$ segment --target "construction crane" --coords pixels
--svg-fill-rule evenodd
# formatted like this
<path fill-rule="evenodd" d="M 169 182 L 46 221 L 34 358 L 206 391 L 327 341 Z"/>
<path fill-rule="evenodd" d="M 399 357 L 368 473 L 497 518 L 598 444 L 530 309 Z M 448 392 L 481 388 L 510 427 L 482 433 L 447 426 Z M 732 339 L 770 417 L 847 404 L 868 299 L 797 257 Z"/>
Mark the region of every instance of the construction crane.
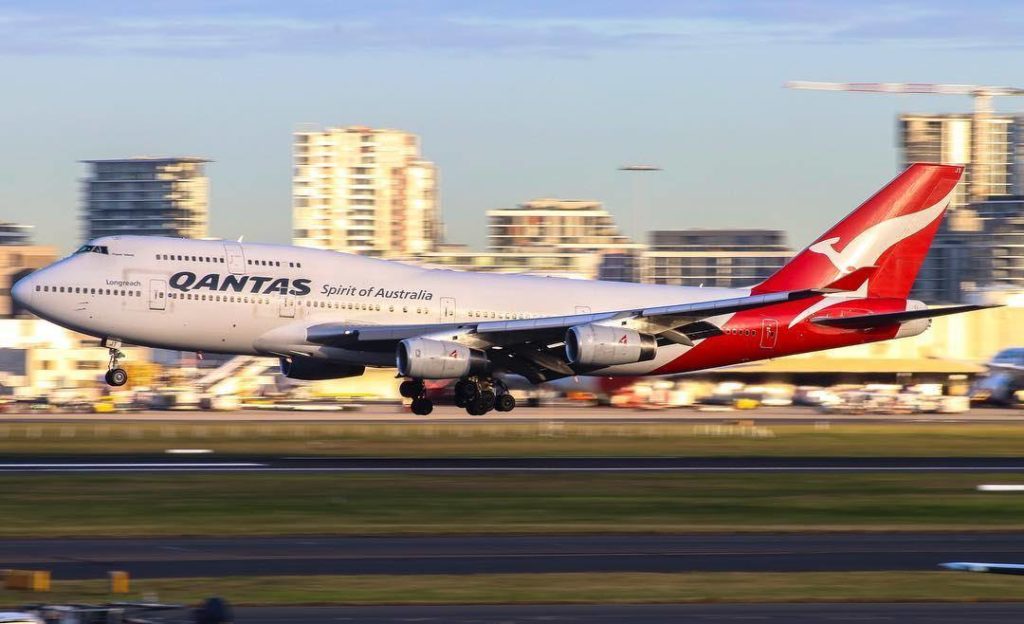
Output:
<path fill-rule="evenodd" d="M 994 164 L 991 160 L 993 138 L 991 134 L 992 124 L 988 122 L 994 112 L 993 98 L 999 96 L 1024 96 L 1024 88 L 959 84 L 907 83 L 848 83 L 801 81 L 789 81 L 784 86 L 789 89 L 889 94 L 966 95 L 973 97 L 974 111 L 972 116 L 971 163 L 951 163 L 949 164 L 968 164 L 968 183 L 972 199 L 981 200 L 990 194 L 994 184 Z"/>
<path fill-rule="evenodd" d="M 1024 96 L 1024 88 L 955 84 L 911 83 L 847 83 L 800 81 L 785 82 L 785 87 L 792 89 L 894 94 L 968 95 L 974 98 L 974 114 L 988 115 L 993 112 L 992 99 L 996 96 Z"/>

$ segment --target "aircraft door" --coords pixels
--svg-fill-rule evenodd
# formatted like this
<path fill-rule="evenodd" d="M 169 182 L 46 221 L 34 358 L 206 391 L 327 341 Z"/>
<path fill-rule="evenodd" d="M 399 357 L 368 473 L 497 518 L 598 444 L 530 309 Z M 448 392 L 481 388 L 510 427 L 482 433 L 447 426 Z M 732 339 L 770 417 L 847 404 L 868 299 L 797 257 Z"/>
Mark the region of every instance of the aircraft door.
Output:
<path fill-rule="evenodd" d="M 294 297 L 286 296 L 281 299 L 279 306 L 279 316 L 282 318 L 295 318 L 295 310 L 296 306 Z"/>
<path fill-rule="evenodd" d="M 456 317 L 456 300 L 453 298 L 444 297 L 440 299 L 441 305 L 441 322 L 454 322 Z"/>
<path fill-rule="evenodd" d="M 228 270 L 233 274 L 243 274 L 246 272 L 245 265 L 244 251 L 241 244 L 236 242 L 225 242 L 224 246 Z"/>
<path fill-rule="evenodd" d="M 760 347 L 764 349 L 771 349 L 775 348 L 778 336 L 778 321 L 774 319 L 762 319 L 761 336 Z"/>
<path fill-rule="evenodd" d="M 166 310 L 166 281 L 158 279 L 151 279 L 149 283 L 149 309 L 154 310 Z"/>

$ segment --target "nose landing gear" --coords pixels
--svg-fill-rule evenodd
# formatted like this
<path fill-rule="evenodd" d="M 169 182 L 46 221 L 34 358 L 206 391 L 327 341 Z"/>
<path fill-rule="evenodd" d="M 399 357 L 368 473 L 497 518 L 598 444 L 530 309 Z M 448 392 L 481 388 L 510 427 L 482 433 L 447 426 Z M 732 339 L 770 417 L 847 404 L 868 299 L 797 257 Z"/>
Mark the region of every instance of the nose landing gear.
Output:
<path fill-rule="evenodd" d="M 404 381 L 400 384 L 399 391 L 401 396 L 412 399 L 411 409 L 414 414 L 422 416 L 429 415 L 433 409 L 433 402 L 425 396 L 425 388 L 423 380 L 413 379 Z"/>
<path fill-rule="evenodd" d="M 118 387 L 125 385 L 128 380 L 128 375 L 126 371 L 118 366 L 118 360 L 125 357 L 124 353 L 114 347 L 109 347 L 110 357 L 108 365 L 108 370 L 105 375 L 105 380 L 108 385 Z"/>

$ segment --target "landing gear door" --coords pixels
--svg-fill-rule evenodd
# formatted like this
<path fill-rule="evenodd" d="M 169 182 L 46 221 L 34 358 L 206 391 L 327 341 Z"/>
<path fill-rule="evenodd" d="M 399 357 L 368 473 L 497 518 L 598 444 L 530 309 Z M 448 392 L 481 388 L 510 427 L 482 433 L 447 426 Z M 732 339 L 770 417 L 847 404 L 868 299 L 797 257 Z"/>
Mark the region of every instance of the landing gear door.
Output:
<path fill-rule="evenodd" d="M 149 282 L 149 308 L 152 310 L 166 310 L 166 281 L 152 278 Z"/>
<path fill-rule="evenodd" d="M 227 266 L 231 274 L 244 274 L 246 271 L 245 266 L 246 266 L 243 249 L 241 244 L 236 242 L 228 242 L 224 244 Z"/>
<path fill-rule="evenodd" d="M 760 347 L 764 349 L 771 349 L 775 348 L 778 336 L 778 321 L 774 319 L 762 319 L 761 336 Z"/>
<path fill-rule="evenodd" d="M 453 322 L 456 317 L 456 302 L 454 298 L 444 297 L 440 299 L 441 305 L 441 322 Z"/>

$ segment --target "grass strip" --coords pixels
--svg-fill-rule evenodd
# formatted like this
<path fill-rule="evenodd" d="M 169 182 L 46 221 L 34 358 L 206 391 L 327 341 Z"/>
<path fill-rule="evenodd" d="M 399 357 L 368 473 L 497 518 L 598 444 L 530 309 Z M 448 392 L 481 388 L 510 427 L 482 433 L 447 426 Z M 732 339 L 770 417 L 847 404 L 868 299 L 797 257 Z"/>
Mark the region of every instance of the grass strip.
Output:
<path fill-rule="evenodd" d="M 214 450 L 217 455 L 314 455 L 382 457 L 651 456 L 862 456 L 866 457 L 917 456 L 947 457 L 964 456 L 1018 457 L 1024 444 L 1024 424 L 959 424 L 937 423 L 891 424 L 791 424 L 760 426 L 698 423 L 577 423 L 560 421 L 498 424 L 469 422 L 452 424 L 418 423 L 166 423 L 113 421 L 66 423 L 0 423 L 0 455 L 162 453 L 171 448 L 202 448 Z"/>
<path fill-rule="evenodd" d="M 976 492 L 976 484 L 988 482 L 1023 482 L 1024 474 L 880 473 L 770 474 L 730 473 L 543 473 L 451 474 L 211 473 L 165 474 L 0 475 L 0 537 L 336 534 L 618 533 L 759 530 L 984 530 L 1024 528 L 1024 495 Z"/>
<path fill-rule="evenodd" d="M 133 584 L 134 599 L 193 604 L 216 594 L 238 605 L 421 604 L 691 603 L 792 602 L 963 602 L 1020 600 L 1021 580 L 1015 577 L 935 571 L 929 572 L 752 573 L 580 573 L 564 574 L 323 576 L 241 577 L 137 580 Z M 0 590 L 0 602 L 10 606 L 42 600 L 49 602 L 97 602 L 123 600 L 127 597 L 108 595 L 105 581 L 57 581 L 48 595 Z"/>

